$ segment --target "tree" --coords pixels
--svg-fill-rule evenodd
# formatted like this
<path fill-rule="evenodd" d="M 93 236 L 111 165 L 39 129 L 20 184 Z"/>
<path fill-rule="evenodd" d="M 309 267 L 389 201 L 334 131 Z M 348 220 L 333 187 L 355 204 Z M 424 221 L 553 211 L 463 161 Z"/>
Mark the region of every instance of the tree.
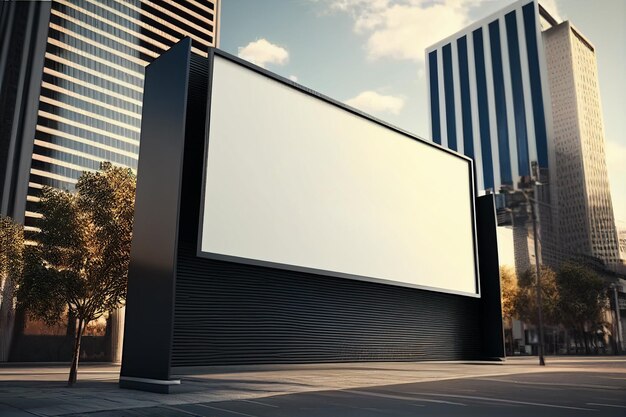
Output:
<path fill-rule="evenodd" d="M 24 243 L 23 226 L 14 222 L 10 217 L 0 216 L 0 362 L 7 362 L 12 339 L 15 314 L 15 293 L 16 285 L 22 273 L 23 263 L 23 253 Z"/>
<path fill-rule="evenodd" d="M 517 277 L 514 271 L 510 267 L 502 266 L 500 268 L 501 290 L 502 313 L 504 320 L 511 320 L 515 315 L 515 301 L 517 297 L 518 289 Z"/>
<path fill-rule="evenodd" d="M 537 325 L 538 321 L 538 315 L 536 285 L 536 276 L 535 269 L 531 268 L 525 272 L 519 277 L 518 284 L 518 291 L 514 303 L 514 307 L 515 315 L 521 320 Z M 559 292 L 556 281 L 556 273 L 548 267 L 542 266 L 540 270 L 541 276 L 542 311 L 545 324 L 558 325 L 560 321 L 559 302 Z"/>
<path fill-rule="evenodd" d="M 507 355 L 513 354 L 513 345 L 512 320 L 515 316 L 515 302 L 518 293 L 517 276 L 512 268 L 504 266 L 500 266 L 501 299 L 502 313 L 503 320 L 506 324 L 504 331 L 505 333 Z"/>
<path fill-rule="evenodd" d="M 603 279 L 594 271 L 577 263 L 566 262 L 561 267 L 557 275 L 557 280 L 560 296 L 559 305 L 562 315 L 562 321 L 564 325 L 582 336 L 586 353 L 590 353 L 587 330 L 599 328 L 603 324 L 602 313 L 608 307 L 607 286 Z"/>
<path fill-rule="evenodd" d="M 51 324 L 61 321 L 65 312 L 76 319 L 77 325 L 68 385 L 72 386 L 76 381 L 82 335 L 88 323 L 121 306 L 125 299 L 134 209 L 135 177 L 131 170 L 113 166 L 109 163 L 102 163 L 100 172 L 83 174 L 78 180 L 75 193 L 44 187 L 42 191 L 39 210 L 43 217 L 39 220 L 40 233 L 36 237 L 37 245 L 29 248 L 25 255 L 26 267 L 18 292 L 18 300 L 33 316 Z"/>

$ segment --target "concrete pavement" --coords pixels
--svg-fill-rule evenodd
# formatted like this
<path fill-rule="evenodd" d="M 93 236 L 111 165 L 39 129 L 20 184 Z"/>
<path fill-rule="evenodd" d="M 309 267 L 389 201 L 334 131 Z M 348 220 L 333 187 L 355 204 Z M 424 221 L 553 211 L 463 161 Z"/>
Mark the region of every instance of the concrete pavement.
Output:
<path fill-rule="evenodd" d="M 0 416 L 33 416 L 87 415 L 93 416 L 159 415 L 262 416 L 409 415 L 419 410 L 420 415 L 494 415 L 513 415 L 520 410 L 536 414 L 546 410 L 552 416 L 603 412 L 602 415 L 626 415 L 626 357 L 547 357 L 548 366 L 544 368 L 537 366 L 537 357 L 508 359 L 504 364 L 487 363 L 427 362 L 323 364 L 301 365 L 223 367 L 176 369 L 183 383 L 170 395 L 118 389 L 119 367 L 111 365 L 83 364 L 80 369 L 78 384 L 73 388 L 66 388 L 67 366 L 52 365 L 38 366 L 0 366 Z"/>

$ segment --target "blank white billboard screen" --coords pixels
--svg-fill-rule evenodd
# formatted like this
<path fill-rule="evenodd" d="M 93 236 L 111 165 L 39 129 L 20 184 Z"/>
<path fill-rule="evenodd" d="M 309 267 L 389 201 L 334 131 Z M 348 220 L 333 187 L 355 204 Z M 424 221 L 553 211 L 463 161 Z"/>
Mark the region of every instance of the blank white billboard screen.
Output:
<path fill-rule="evenodd" d="M 200 256 L 205 256 L 337 276 L 471 295 L 477 295 L 477 276 L 471 169 L 469 160 L 418 140 L 216 54 L 214 59 L 203 207 L 201 214 Z"/>

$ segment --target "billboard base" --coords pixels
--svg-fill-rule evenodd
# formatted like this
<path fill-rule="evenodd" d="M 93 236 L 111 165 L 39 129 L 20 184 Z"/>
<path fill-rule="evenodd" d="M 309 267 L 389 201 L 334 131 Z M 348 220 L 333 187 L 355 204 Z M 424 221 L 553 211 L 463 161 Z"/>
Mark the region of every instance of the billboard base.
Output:
<path fill-rule="evenodd" d="M 172 387 L 182 384 L 180 380 L 162 380 L 121 376 L 119 382 L 119 387 L 125 389 L 131 389 L 151 392 L 160 393 L 170 393 Z"/>

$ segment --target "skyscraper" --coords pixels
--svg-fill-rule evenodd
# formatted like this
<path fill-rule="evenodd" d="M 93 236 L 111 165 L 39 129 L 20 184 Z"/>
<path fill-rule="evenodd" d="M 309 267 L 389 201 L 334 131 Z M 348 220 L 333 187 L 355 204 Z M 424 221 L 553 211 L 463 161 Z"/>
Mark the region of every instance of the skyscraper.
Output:
<path fill-rule="evenodd" d="M 83 0 L 54 0 L 50 2 L 27 2 L 9 1 L 0 3 L 0 76 L 1 84 L 0 171 L 0 212 L 24 222 L 27 230 L 36 231 L 38 191 L 44 186 L 72 190 L 80 174 L 86 170 L 97 170 L 102 160 L 135 169 L 137 165 L 141 119 L 144 67 L 183 37 L 191 37 L 194 52 L 206 56 L 208 48 L 217 44 L 219 0 Z"/>
<path fill-rule="evenodd" d="M 145 66 L 184 37 L 192 38 L 192 52 L 206 56 L 209 47 L 218 45 L 220 0 L 88 0 L 10 1 L 0 2 L 0 214 L 8 215 L 25 224 L 26 232 L 37 233 L 39 191 L 44 185 L 72 191 L 82 171 L 98 170 L 102 161 L 110 161 L 116 165 L 137 169 Z M 53 329 L 26 322 L 21 325 L 13 350 L 21 354 L 13 360 L 64 360 L 62 336 L 41 346 L 27 337 L 40 335 L 63 336 L 66 329 Z"/>
<path fill-rule="evenodd" d="M 543 184 L 536 187 L 540 228 L 541 253 L 544 263 L 556 263 L 554 255 L 557 237 L 553 221 L 554 210 L 551 204 L 551 185 L 548 167 L 553 165 L 554 154 L 549 139 L 551 120 L 549 96 L 542 93 L 547 90 L 547 72 L 541 38 L 540 12 L 545 13 L 535 1 L 521 0 L 477 22 L 428 48 L 426 54 L 430 103 L 431 138 L 435 142 L 473 158 L 475 162 L 477 192 L 496 193 L 499 209 L 503 210 L 506 204 L 504 194 L 519 188 L 520 184 L 535 176 Z M 517 205 L 510 214 L 501 213 L 498 218 L 514 226 L 516 265 L 517 272 L 524 272 L 534 261 L 534 247 L 530 246 L 528 237 L 532 229 L 527 205 Z"/>
<path fill-rule="evenodd" d="M 565 259 L 582 255 L 599 258 L 609 266 L 619 261 L 619 253 L 606 168 L 603 131 L 594 47 L 569 22 L 559 23 L 535 0 L 520 0 L 428 48 L 426 54 L 430 96 L 431 136 L 433 141 L 474 158 L 476 164 L 477 190 L 497 193 L 516 189 L 525 178 L 533 177 L 539 181 L 536 196 L 539 206 L 541 252 L 544 263 L 555 266 Z M 528 229 L 528 216 L 519 208 L 513 215 L 513 225 Z"/>
<path fill-rule="evenodd" d="M 476 161 L 477 189 L 498 192 L 503 188 L 510 189 L 516 188 L 520 177 L 531 177 L 533 162 L 543 169 L 548 168 L 550 156 L 548 137 L 549 125 L 549 98 L 541 93 L 548 86 L 540 32 L 537 3 L 527 0 L 517 2 L 426 49 L 426 59 L 429 84 L 431 124 L 431 137 L 434 142 L 472 157 Z"/>
<path fill-rule="evenodd" d="M 614 217 L 606 164 L 604 130 L 600 98 L 595 50 L 592 44 L 568 21 L 559 23 L 552 21 L 549 28 L 542 33 L 545 47 L 553 115 L 553 139 L 556 155 L 555 177 L 559 212 L 558 223 L 561 244 L 560 249 L 567 254 L 581 254 L 596 257 L 613 266 L 620 262 L 619 242 Z"/>

